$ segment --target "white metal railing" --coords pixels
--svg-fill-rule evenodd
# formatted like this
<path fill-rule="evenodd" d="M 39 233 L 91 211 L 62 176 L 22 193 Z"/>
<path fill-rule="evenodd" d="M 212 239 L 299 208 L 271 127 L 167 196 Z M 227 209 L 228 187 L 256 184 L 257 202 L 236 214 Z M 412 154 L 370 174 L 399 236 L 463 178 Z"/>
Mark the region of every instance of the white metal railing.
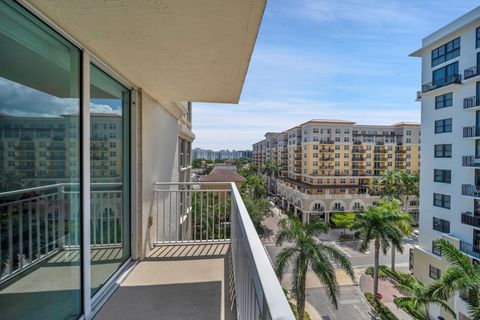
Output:
<path fill-rule="evenodd" d="M 230 241 L 230 234 L 231 188 L 229 183 L 221 183 L 209 182 L 197 183 L 191 182 L 169 183 L 158 182 L 154 184 L 155 204 L 154 203 L 156 214 L 154 215 L 155 233 L 155 244 L 176 243 L 200 242 L 213 241 Z"/>
<path fill-rule="evenodd" d="M 154 183 L 155 200 L 153 221 L 156 231 L 156 244 L 177 243 L 227 241 L 231 243 L 231 249 L 237 319 L 260 319 L 264 320 L 277 319 L 293 320 L 294 316 L 274 271 L 268 256 L 260 240 L 237 188 L 234 183 L 196 183 L 192 182 L 178 183 L 159 183 Z"/>
<path fill-rule="evenodd" d="M 72 250 L 79 249 L 81 240 L 80 195 L 77 183 L 60 183 L 49 185 L 0 193 L 0 284 L 5 281 L 62 250 Z M 91 190 L 91 247 L 116 247 L 121 246 L 122 238 L 122 196 L 121 183 L 93 183 Z"/>

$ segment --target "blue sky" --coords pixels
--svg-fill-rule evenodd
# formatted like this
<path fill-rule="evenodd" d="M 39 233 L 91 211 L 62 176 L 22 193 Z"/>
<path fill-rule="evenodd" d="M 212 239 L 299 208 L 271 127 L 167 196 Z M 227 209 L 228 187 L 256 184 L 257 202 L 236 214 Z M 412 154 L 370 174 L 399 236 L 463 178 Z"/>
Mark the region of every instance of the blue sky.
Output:
<path fill-rule="evenodd" d="M 217 149 L 251 149 L 252 143 L 262 139 L 265 131 L 281 131 L 313 118 L 347 119 L 366 124 L 389 124 L 401 121 L 420 121 L 420 104 L 414 101 L 416 92 L 420 87 L 420 59 L 407 56 L 420 47 L 422 38 L 479 5 L 478 1 L 466 0 L 270 0 L 267 5 L 239 105 L 194 103 L 194 131 L 197 136 L 194 147 Z"/>

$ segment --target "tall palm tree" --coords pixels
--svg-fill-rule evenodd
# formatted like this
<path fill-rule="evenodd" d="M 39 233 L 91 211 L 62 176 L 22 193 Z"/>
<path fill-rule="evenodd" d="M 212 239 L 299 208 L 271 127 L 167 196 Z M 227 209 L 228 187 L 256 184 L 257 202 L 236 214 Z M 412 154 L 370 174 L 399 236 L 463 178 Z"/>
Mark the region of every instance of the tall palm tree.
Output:
<path fill-rule="evenodd" d="M 457 248 L 452 245 L 449 241 L 442 239 L 436 241 L 441 253 L 443 259 L 446 260 L 449 266 L 442 274 L 440 279 L 432 285 L 432 286 L 439 295 L 450 297 L 454 295 L 456 291 L 462 291 L 468 293 L 469 316 L 473 319 L 480 319 L 480 264 L 474 264 L 471 259 L 464 254 Z"/>
<path fill-rule="evenodd" d="M 275 265 L 275 271 L 277 275 L 281 280 L 286 272 L 288 265 L 293 264 L 291 284 L 291 291 L 293 296 L 296 300 L 299 320 L 303 320 L 305 311 L 305 298 L 306 276 L 309 266 L 323 285 L 328 296 L 332 304 L 337 308 L 338 304 L 337 297 L 339 294 L 339 290 L 335 272 L 336 268 L 333 263 L 338 263 L 346 272 L 352 280 L 355 278 L 352 266 L 346 255 L 333 245 L 317 240 L 320 234 L 328 232 L 330 226 L 326 223 L 321 221 L 305 225 L 299 220 L 295 218 L 288 218 L 280 221 L 280 229 L 277 234 L 276 246 L 280 246 L 287 242 L 289 245 L 283 248 L 277 257 Z"/>
<path fill-rule="evenodd" d="M 429 315 L 430 315 L 429 309 L 430 305 L 436 305 L 450 314 L 455 318 L 455 313 L 446 302 L 449 297 L 443 296 L 441 292 L 437 291 L 432 287 L 427 287 L 422 283 L 409 274 L 401 274 L 385 268 L 381 270 L 398 283 L 394 287 L 407 296 L 401 297 L 397 297 L 394 301 L 397 306 L 408 310 L 409 309 L 416 313 L 419 319 L 426 320 L 430 319 Z"/>
<path fill-rule="evenodd" d="M 390 201 L 396 199 L 400 200 L 402 205 L 402 211 L 407 209 L 409 196 L 414 195 L 419 196 L 419 179 L 418 175 L 408 173 L 404 171 L 400 171 L 395 169 L 396 170 L 389 170 L 382 174 L 382 176 L 376 181 L 380 187 L 382 197 L 386 197 Z M 408 235 L 412 232 L 411 221 L 402 221 L 399 225 L 403 231 L 404 235 Z M 391 266 L 392 270 L 395 270 L 396 250 L 392 248 L 391 253 Z"/>
<path fill-rule="evenodd" d="M 262 167 L 262 168 L 261 172 L 267 176 L 268 181 L 267 186 L 268 184 L 267 190 L 270 190 L 270 186 L 272 177 L 277 178 L 280 171 L 280 166 L 274 162 L 272 161 L 267 161 Z M 274 192 L 275 192 L 276 195 L 276 189 Z"/>
<path fill-rule="evenodd" d="M 375 183 L 380 189 L 380 193 L 381 197 L 386 197 L 388 201 L 395 199 L 400 199 L 400 171 L 396 170 L 389 170 L 383 173 L 380 177 L 375 179 Z"/>
<path fill-rule="evenodd" d="M 403 232 L 400 226 L 403 220 L 411 219 L 411 216 L 400 210 L 400 203 L 398 200 L 386 201 L 381 200 L 377 206 L 369 206 L 367 211 L 357 213 L 355 222 L 353 228 L 359 230 L 361 235 L 360 251 L 364 252 L 368 250 L 372 240 L 374 243 L 374 295 L 375 299 L 378 292 L 378 270 L 380 249 L 385 256 L 389 248 L 395 249 L 402 253 L 403 251 Z"/>

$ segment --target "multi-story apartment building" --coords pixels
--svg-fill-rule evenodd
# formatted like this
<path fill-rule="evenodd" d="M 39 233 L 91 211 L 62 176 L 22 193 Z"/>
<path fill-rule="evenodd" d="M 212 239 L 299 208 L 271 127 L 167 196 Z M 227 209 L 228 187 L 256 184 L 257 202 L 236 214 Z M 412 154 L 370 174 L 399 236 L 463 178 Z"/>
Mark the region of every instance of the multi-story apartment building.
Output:
<path fill-rule="evenodd" d="M 251 158 L 252 156 L 252 150 L 225 150 L 215 151 L 207 149 L 195 148 L 192 150 L 193 160 L 213 160 L 211 161 L 220 160 L 230 159 Z"/>
<path fill-rule="evenodd" d="M 388 126 L 376 125 L 358 125 L 351 121 L 337 120 L 312 120 L 280 133 L 267 133 L 264 140 L 253 144 L 253 158 L 259 169 L 267 161 L 272 161 L 278 165 L 280 172 L 278 181 L 272 181 L 276 186 L 269 186 L 269 190 L 275 190 L 282 199 L 282 204 L 301 216 L 306 223 L 313 218 L 329 219 L 330 212 L 358 210 L 379 200 L 378 190 L 373 181 L 387 170 L 397 169 L 412 173 L 418 173 L 420 158 L 419 154 L 420 132 L 420 124 L 403 122 Z M 418 200 L 412 196 L 408 201 L 407 209 L 418 222 Z"/>
<path fill-rule="evenodd" d="M 419 244 L 412 253 L 414 275 L 424 283 L 430 283 L 439 278 L 446 266 L 433 242 L 437 239 L 444 238 L 449 240 L 470 258 L 476 261 L 480 260 L 480 104 L 480 6 L 423 39 L 421 48 L 411 55 L 422 59 L 421 78 L 422 88 L 417 94 L 417 99 L 421 100 L 422 146 L 422 155 L 420 194 L 420 235 Z M 467 319 L 468 312 L 465 301 L 469 297 L 462 292 L 449 302 L 455 307 L 458 319 Z M 451 319 L 449 315 L 432 306 L 432 316 L 441 316 L 446 319 Z"/>
<path fill-rule="evenodd" d="M 160 1 L 125 1 L 1 0 L 0 5 L 0 256 L 0 319 L 241 319 L 295 319 L 235 184 L 222 182 L 217 188 L 202 188 L 207 184 L 190 182 L 191 143 L 194 139 L 190 101 L 221 103 L 238 103 L 265 6 L 265 0 L 225 1 L 170 0 Z"/>

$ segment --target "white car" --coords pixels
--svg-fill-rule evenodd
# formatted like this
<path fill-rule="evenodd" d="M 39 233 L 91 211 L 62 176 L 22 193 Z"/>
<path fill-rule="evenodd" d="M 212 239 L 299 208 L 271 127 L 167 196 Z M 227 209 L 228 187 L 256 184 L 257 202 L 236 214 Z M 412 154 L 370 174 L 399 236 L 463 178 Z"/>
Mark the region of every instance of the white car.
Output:
<path fill-rule="evenodd" d="M 413 234 L 417 236 L 419 235 L 419 231 L 420 230 L 416 229 L 414 231 L 413 229 Z"/>

